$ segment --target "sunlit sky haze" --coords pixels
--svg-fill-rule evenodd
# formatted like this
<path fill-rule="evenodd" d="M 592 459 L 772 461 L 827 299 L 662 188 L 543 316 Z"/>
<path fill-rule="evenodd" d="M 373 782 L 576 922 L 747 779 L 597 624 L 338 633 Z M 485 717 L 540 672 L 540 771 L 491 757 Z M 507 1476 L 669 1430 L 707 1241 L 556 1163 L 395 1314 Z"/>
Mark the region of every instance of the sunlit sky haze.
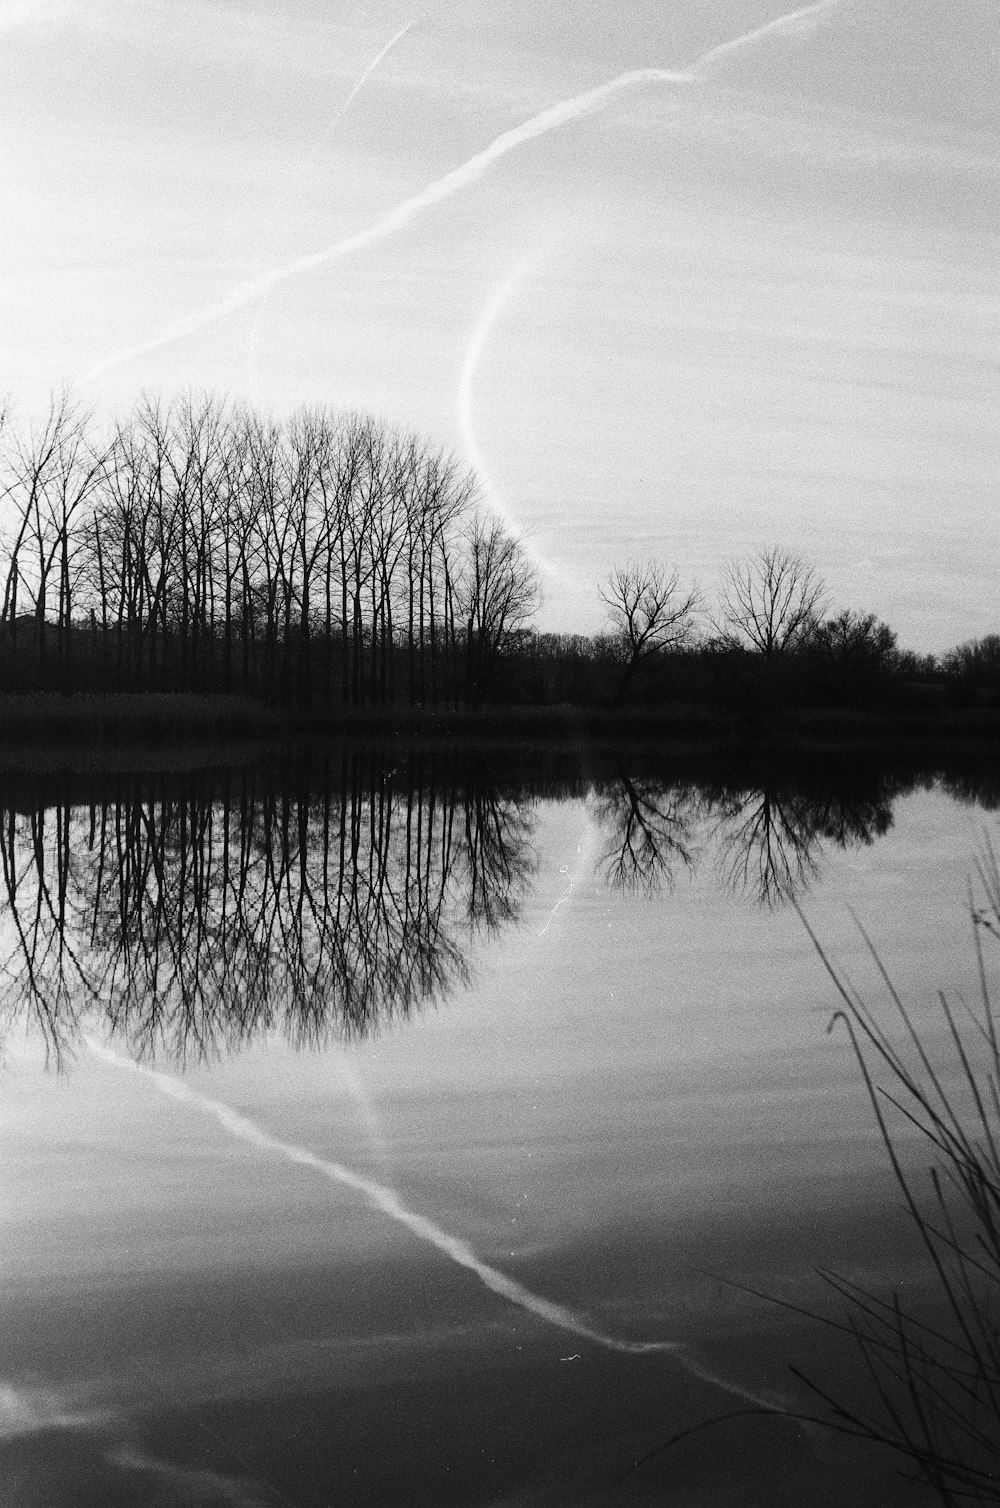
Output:
<path fill-rule="evenodd" d="M 990 0 L 829 0 L 789 14 L 771 0 L 636 0 L 615 8 L 585 0 L 469 0 L 427 5 L 211 0 L 8 0 L 0 5 L 3 230 L 0 234 L 0 385 L 28 417 L 64 379 L 101 414 L 127 407 L 141 390 L 211 389 L 284 413 L 302 402 L 372 410 L 454 449 L 480 470 L 485 495 L 526 538 L 543 579 L 542 627 L 591 630 L 602 622 L 597 585 L 616 556 L 657 553 L 699 578 L 709 598 L 726 559 L 776 540 L 816 562 L 837 603 L 878 612 L 914 647 L 933 650 L 1000 627 L 997 615 L 998 316 L 998 10 Z"/>

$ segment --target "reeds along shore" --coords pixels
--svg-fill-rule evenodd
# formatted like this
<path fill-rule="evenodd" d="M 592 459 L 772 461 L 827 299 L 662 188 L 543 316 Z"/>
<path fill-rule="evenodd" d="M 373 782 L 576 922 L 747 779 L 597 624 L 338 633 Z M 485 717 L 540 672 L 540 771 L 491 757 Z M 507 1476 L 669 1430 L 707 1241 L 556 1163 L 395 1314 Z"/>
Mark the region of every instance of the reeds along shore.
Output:
<path fill-rule="evenodd" d="M 987 844 L 977 865 L 978 894 L 970 901 L 981 994 L 977 1006 L 940 994 L 940 1031 L 919 1021 L 894 988 L 873 944 L 869 944 L 888 996 L 889 1014 L 863 1000 L 811 936 L 842 1001 L 831 1025 L 847 1029 L 903 1202 L 919 1237 L 930 1278 L 930 1294 L 919 1307 L 894 1292 L 879 1292 L 832 1273 L 823 1276 L 842 1306 L 843 1318 L 825 1321 L 850 1336 L 859 1353 L 859 1389 L 848 1399 L 810 1385 L 826 1406 L 825 1423 L 893 1450 L 912 1479 L 930 1488 L 944 1506 L 1000 1501 L 1000 1039 L 989 956 L 1000 943 L 1000 871 L 993 848 Z"/>

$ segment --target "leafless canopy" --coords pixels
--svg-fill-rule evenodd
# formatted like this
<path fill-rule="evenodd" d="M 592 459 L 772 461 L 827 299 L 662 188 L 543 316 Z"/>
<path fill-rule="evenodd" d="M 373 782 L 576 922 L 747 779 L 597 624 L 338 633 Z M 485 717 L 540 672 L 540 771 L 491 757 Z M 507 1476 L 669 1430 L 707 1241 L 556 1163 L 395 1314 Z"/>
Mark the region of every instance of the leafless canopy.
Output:
<path fill-rule="evenodd" d="M 821 614 L 826 594 L 824 584 L 816 571 L 797 555 L 776 547 L 761 550 L 749 560 L 730 563 L 724 574 L 717 627 L 724 642 L 733 647 L 748 649 L 769 658 L 793 649 L 814 627 Z"/>
<path fill-rule="evenodd" d="M 480 699 L 495 670 L 499 657 L 514 647 L 527 628 L 538 603 L 539 585 L 537 573 L 520 542 L 507 531 L 499 520 L 474 513 L 467 530 L 464 572 L 459 584 L 458 599 L 466 623 L 467 696 L 474 702 Z"/>
<path fill-rule="evenodd" d="M 619 698 L 640 665 L 662 651 L 679 648 L 691 640 L 700 606 L 700 595 L 696 586 L 682 587 L 678 572 L 661 561 L 652 559 L 645 562 L 634 560 L 615 566 L 600 589 L 601 599 L 605 604 L 615 647 L 622 664 L 622 674 L 618 689 Z"/>

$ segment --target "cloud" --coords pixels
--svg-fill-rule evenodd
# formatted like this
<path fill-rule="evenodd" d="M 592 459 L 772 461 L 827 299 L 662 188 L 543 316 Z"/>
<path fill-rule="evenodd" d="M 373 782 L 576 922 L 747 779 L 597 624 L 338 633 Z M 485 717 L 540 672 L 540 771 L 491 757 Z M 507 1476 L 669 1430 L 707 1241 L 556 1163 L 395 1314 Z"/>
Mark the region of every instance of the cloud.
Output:
<path fill-rule="evenodd" d="M 52 1389 L 38 1386 L 15 1385 L 7 1381 L 0 1381 L 0 1440 L 55 1429 L 90 1429 L 105 1422 L 106 1415 L 92 1411 L 82 1412 L 72 1407 L 64 1396 Z"/>

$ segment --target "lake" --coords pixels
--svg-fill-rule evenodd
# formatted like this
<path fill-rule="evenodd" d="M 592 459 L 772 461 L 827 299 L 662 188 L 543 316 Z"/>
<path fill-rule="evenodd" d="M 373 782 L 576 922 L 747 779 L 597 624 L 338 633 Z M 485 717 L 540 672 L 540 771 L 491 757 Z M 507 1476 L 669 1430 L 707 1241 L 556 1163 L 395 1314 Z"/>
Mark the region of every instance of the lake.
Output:
<path fill-rule="evenodd" d="M 978 994 L 967 882 L 989 836 L 1000 785 L 986 755 L 894 762 L 871 754 L 781 761 L 631 750 L 302 749 L 223 767 L 94 775 L 9 773 L 1 813 L 3 1308 L 0 1314 L 0 1502 L 21 1508 L 153 1504 L 899 1504 L 925 1501 L 887 1453 L 790 1416 L 824 1411 L 790 1364 L 841 1399 L 859 1400 L 867 1387 L 853 1344 L 803 1312 L 844 1313 L 816 1269 L 922 1302 L 928 1267 L 899 1195 L 845 1030 L 826 1030 L 839 1001 L 805 924 L 888 1022 L 889 1000 L 859 922 L 932 1045 L 940 1041 L 937 989 Z"/>

